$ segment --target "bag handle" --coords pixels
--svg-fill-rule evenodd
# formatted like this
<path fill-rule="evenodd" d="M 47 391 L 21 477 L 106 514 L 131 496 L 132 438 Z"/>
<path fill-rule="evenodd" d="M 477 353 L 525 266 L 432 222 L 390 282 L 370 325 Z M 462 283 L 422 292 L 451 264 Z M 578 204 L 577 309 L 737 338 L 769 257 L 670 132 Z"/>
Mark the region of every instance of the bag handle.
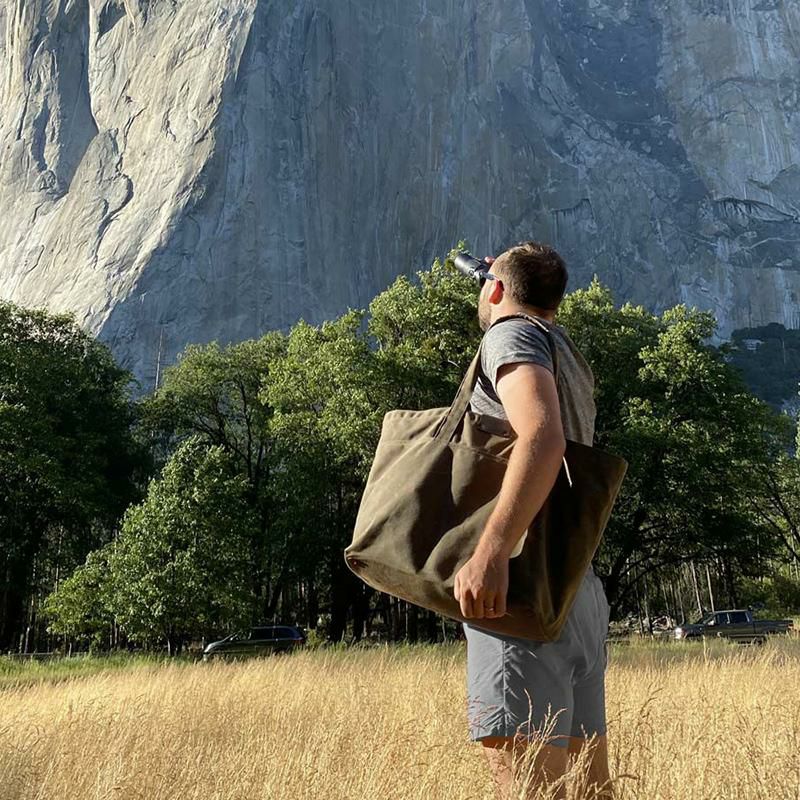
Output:
<path fill-rule="evenodd" d="M 448 412 L 443 419 L 441 424 L 433 431 L 432 436 L 442 438 L 448 442 L 466 413 L 477 378 L 480 367 L 482 349 L 485 338 L 485 333 L 476 354 L 468 368 Z M 509 319 L 518 318 L 526 319 L 544 331 L 547 336 L 554 367 L 554 379 L 558 388 L 558 358 L 556 346 L 549 328 L 535 316 L 520 312 L 501 317 L 493 322 L 486 333 L 496 325 Z"/>

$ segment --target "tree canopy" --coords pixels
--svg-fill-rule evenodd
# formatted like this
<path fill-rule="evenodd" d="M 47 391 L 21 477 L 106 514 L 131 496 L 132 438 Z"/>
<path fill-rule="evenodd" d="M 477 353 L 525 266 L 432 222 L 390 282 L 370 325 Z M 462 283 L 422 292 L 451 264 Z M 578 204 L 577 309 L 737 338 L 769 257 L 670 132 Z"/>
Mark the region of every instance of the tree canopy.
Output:
<path fill-rule="evenodd" d="M 45 606 L 52 634 L 100 642 L 111 625 L 130 641 L 150 645 L 166 642 L 173 653 L 188 641 L 267 621 L 322 626 L 330 639 L 369 634 L 380 615 L 386 635 L 418 635 L 418 609 L 370 589 L 346 568 L 342 553 L 349 540 L 386 411 L 448 406 L 481 339 L 476 310 L 477 287 L 457 273 L 448 256 L 412 279 L 400 277 L 364 310 L 350 309 L 336 319 L 313 326 L 301 319 L 286 333 L 272 330 L 254 341 L 187 347 L 154 395 L 132 405 L 124 392 L 129 376 L 114 365 L 108 352 L 62 319 L 6 309 L 5 362 L 0 368 L 0 435 L 15 446 L 0 456 L 0 469 L 8 479 L 2 513 L 20 565 L 29 563 L 30 543 L 47 541 L 48 530 L 70 530 L 77 555 L 67 580 L 30 582 L 29 593 L 54 590 Z M 676 616 L 695 601 L 704 606 L 694 567 L 707 566 L 708 592 L 725 592 L 732 603 L 750 597 L 792 598 L 793 579 L 787 568 L 800 554 L 800 482 L 793 419 L 772 409 L 749 392 L 726 347 L 713 347 L 714 315 L 679 305 L 657 314 L 627 302 L 618 307 L 609 289 L 596 280 L 567 295 L 556 317 L 593 368 L 597 411 L 594 445 L 626 457 L 630 467 L 595 562 L 617 617 L 648 604 Z M 137 439 L 148 444 L 153 475 L 143 501 L 136 494 Z M 774 577 L 772 595 L 753 580 Z M 426 616 L 429 637 L 438 635 L 433 613 Z M 62 348 L 50 366 L 50 341 Z"/>
<path fill-rule="evenodd" d="M 15 647 L 26 624 L 35 613 L 26 602 L 34 585 L 54 573 L 56 581 L 84 560 L 88 551 L 102 543 L 101 531 L 116 521 L 130 502 L 137 498 L 148 464 L 148 453 L 137 438 L 135 410 L 130 400 L 131 375 L 116 364 L 108 348 L 81 329 L 72 316 L 22 308 L 10 303 L 0 302 L 0 648 Z"/>

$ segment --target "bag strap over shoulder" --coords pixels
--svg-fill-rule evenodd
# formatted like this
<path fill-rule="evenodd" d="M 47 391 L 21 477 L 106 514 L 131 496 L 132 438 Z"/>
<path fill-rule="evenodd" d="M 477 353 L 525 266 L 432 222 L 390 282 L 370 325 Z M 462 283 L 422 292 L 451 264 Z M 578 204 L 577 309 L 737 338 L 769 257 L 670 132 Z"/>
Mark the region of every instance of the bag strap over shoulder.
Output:
<path fill-rule="evenodd" d="M 473 390 L 479 373 L 483 343 L 485 337 L 485 333 L 477 352 L 467 370 L 461 383 L 451 406 L 441 425 L 433 432 L 433 436 L 449 441 L 467 411 Z M 496 325 L 510 319 L 523 318 L 531 322 L 545 332 L 552 356 L 554 379 L 558 387 L 558 358 L 557 349 L 550 329 L 537 317 L 521 312 L 501 317 L 494 321 L 486 333 Z"/>

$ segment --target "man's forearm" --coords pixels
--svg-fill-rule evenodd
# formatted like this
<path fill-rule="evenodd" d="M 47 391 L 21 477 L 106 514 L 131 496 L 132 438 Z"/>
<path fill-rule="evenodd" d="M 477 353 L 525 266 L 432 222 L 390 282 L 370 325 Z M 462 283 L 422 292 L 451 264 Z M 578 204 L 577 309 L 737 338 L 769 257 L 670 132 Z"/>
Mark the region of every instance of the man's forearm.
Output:
<path fill-rule="evenodd" d="M 561 466 L 566 444 L 562 435 L 541 434 L 516 440 L 508 464 L 497 502 L 475 551 L 490 555 L 510 556 L 517 542 L 542 507 L 555 482 Z"/>

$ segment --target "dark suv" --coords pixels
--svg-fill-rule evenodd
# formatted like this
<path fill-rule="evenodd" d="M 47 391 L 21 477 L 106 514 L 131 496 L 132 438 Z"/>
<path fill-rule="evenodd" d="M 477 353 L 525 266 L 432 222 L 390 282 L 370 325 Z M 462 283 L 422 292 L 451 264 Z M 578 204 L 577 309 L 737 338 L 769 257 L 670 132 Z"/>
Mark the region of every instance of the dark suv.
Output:
<path fill-rule="evenodd" d="M 221 640 L 209 643 L 203 651 L 203 661 L 220 657 L 240 657 L 254 655 L 263 655 L 271 653 L 291 650 L 306 644 L 306 635 L 302 628 L 289 625 L 274 626 L 254 627 L 245 632 L 237 632 Z"/>

